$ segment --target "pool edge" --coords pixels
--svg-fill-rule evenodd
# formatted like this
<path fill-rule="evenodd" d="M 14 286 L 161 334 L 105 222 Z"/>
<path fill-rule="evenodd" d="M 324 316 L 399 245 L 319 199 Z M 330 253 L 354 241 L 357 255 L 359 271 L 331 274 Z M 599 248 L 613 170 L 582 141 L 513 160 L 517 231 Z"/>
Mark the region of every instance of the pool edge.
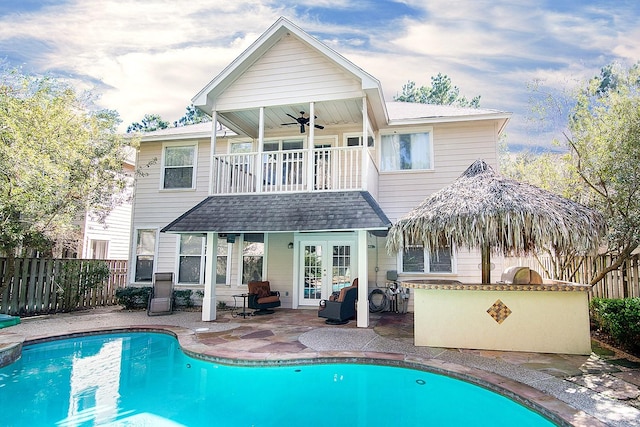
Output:
<path fill-rule="evenodd" d="M 22 348 L 34 344 L 69 338 L 124 332 L 154 332 L 167 334 L 176 338 L 183 352 L 193 358 L 227 365 L 246 366 L 288 366 L 306 364 L 351 363 L 374 364 L 410 368 L 447 376 L 474 384 L 502 395 L 538 413 L 559 426 L 588 427 L 608 426 L 606 424 L 583 411 L 575 408 L 564 402 L 531 386 L 491 372 L 437 359 L 395 353 L 339 351 L 316 351 L 302 354 L 296 353 L 258 353 L 242 354 L 232 351 L 223 352 L 214 350 L 197 340 L 197 332 L 183 327 L 159 325 L 133 325 L 131 326 L 96 328 L 55 335 L 45 335 L 28 339 L 15 335 L 11 348 L 15 357 L 12 361 L 3 364 L 5 348 L 0 345 L 0 367 L 12 363 L 19 358 Z"/>

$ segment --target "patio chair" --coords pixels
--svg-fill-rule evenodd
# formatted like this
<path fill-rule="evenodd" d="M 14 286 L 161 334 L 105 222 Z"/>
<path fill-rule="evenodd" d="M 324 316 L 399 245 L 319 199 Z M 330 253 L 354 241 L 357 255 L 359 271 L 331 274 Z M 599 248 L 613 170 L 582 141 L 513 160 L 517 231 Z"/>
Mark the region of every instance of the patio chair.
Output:
<path fill-rule="evenodd" d="M 352 285 L 341 289 L 337 299 L 321 300 L 318 312 L 318 317 L 326 318 L 325 323 L 333 325 L 340 325 L 348 323 L 350 319 L 356 318 L 356 310 L 355 306 L 358 292 L 357 279 L 355 279 Z"/>
<path fill-rule="evenodd" d="M 173 305 L 173 273 L 155 273 L 154 277 L 152 290 L 149 299 L 147 311 L 148 316 L 156 315 L 171 314 Z"/>
<path fill-rule="evenodd" d="M 254 309 L 254 315 L 258 315 L 273 314 L 274 312 L 273 308 L 280 307 L 281 303 L 280 298 L 280 293 L 277 291 L 271 291 L 269 281 L 253 281 L 248 283 L 248 293 L 247 304 L 248 308 Z"/>

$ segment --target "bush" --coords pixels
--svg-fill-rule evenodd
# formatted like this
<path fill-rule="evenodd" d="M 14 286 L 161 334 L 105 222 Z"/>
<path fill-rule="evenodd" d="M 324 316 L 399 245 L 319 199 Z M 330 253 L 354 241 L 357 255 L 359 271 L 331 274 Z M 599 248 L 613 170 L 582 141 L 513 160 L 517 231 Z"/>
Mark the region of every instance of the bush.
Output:
<path fill-rule="evenodd" d="M 634 352 L 640 351 L 640 298 L 613 299 L 593 298 L 590 304 L 590 308 L 591 318 L 595 327 L 606 333 L 620 345 Z"/>
<path fill-rule="evenodd" d="M 142 309 L 147 308 L 149 298 L 152 288 L 150 287 L 124 287 L 116 290 L 115 294 L 118 304 L 123 305 L 125 309 Z"/>
<path fill-rule="evenodd" d="M 189 308 L 193 306 L 194 304 L 191 298 L 192 293 L 192 289 L 185 289 L 181 290 L 173 290 L 173 298 L 175 306 L 179 307 L 183 306 Z"/>

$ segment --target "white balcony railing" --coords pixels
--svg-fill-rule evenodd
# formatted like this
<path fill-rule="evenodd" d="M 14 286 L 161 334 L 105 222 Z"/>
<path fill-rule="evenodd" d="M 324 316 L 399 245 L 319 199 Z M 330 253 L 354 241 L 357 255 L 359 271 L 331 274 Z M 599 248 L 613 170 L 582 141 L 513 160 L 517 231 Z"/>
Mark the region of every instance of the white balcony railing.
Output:
<path fill-rule="evenodd" d="M 229 194 L 263 192 L 283 192 L 362 189 L 363 180 L 361 154 L 362 147 L 331 147 L 314 149 L 310 156 L 308 150 L 292 150 L 237 154 L 215 155 L 213 159 L 213 194 Z"/>

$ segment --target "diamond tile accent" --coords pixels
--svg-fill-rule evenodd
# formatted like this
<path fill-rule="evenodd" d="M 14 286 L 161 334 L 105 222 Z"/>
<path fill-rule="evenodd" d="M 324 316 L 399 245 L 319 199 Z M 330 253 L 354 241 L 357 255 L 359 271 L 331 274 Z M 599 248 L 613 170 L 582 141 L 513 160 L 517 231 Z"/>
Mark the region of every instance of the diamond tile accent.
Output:
<path fill-rule="evenodd" d="M 499 325 L 512 313 L 511 309 L 507 306 L 499 299 L 486 311 Z"/>

